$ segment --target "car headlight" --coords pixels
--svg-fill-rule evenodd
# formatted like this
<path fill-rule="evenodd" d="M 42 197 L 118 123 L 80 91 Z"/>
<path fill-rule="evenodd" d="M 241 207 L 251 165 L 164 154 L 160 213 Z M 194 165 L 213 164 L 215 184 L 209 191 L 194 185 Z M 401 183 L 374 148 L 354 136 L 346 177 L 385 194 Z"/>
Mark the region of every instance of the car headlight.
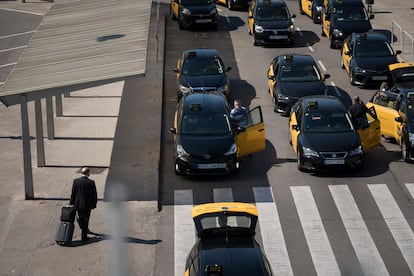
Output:
<path fill-rule="evenodd" d="M 255 26 L 255 32 L 260 33 L 262 33 L 264 31 L 263 27 L 259 25 L 255 25 L 254 28 Z"/>
<path fill-rule="evenodd" d="M 210 15 L 213 15 L 217 13 L 217 9 L 215 8 L 210 11 Z"/>
<path fill-rule="evenodd" d="M 184 157 L 189 157 L 189 155 L 184 149 L 181 144 L 177 144 L 176 147 L 176 151 L 179 158 Z"/>
<path fill-rule="evenodd" d="M 179 91 L 183 94 L 187 94 L 191 92 L 192 91 L 191 87 L 188 87 L 181 84 L 179 84 L 178 89 L 179 87 Z"/>
<path fill-rule="evenodd" d="M 409 141 L 412 143 L 410 144 L 414 144 L 414 133 L 409 133 Z"/>
<path fill-rule="evenodd" d="M 229 149 L 224 155 L 227 155 L 225 156 L 235 154 L 237 151 L 237 147 L 235 143 L 233 143 Z"/>
<path fill-rule="evenodd" d="M 294 30 L 294 25 L 292 25 L 294 24 L 290 25 L 287 29 L 288 32 L 293 32 Z"/>
<path fill-rule="evenodd" d="M 288 101 L 289 99 L 289 97 L 285 95 L 278 93 L 278 97 L 277 95 L 279 101 L 280 100 L 284 100 Z"/>
<path fill-rule="evenodd" d="M 185 8 L 183 8 L 182 11 L 183 14 L 186 15 L 191 15 L 191 11 L 189 9 Z"/>
<path fill-rule="evenodd" d="M 360 67 L 356 67 L 355 70 L 356 72 L 361 73 L 366 73 L 366 70 Z"/>
<path fill-rule="evenodd" d="M 359 155 L 363 153 L 362 146 L 358 146 L 358 147 L 350 151 L 350 156 Z"/>
<path fill-rule="evenodd" d="M 343 34 L 340 30 L 336 29 L 334 29 L 332 33 L 334 35 L 332 36 L 338 37 L 342 37 L 343 35 Z"/>
<path fill-rule="evenodd" d="M 227 93 L 229 89 L 229 85 L 227 84 L 224 85 L 217 88 L 217 91 L 227 94 Z"/>
<path fill-rule="evenodd" d="M 319 12 L 323 11 L 322 10 L 322 6 L 316 6 L 316 10 Z"/>
<path fill-rule="evenodd" d="M 303 154 L 304 156 L 309 157 L 319 157 L 319 154 L 315 151 L 310 148 L 302 146 Z"/>

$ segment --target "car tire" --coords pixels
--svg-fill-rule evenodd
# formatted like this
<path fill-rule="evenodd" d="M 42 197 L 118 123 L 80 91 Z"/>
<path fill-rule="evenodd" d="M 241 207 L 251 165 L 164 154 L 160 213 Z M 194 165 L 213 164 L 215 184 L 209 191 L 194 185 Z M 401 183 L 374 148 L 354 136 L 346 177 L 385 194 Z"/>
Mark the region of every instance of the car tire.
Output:
<path fill-rule="evenodd" d="M 227 6 L 228 10 L 233 10 L 234 9 L 234 5 L 232 1 L 233 0 L 227 0 Z"/>
<path fill-rule="evenodd" d="M 259 45 L 255 38 L 254 37 L 253 35 L 253 44 L 254 46 L 258 46 Z"/>
<path fill-rule="evenodd" d="M 410 163 L 411 163 L 409 157 L 409 151 L 406 144 L 404 139 L 402 139 L 401 148 L 402 158 L 405 162 Z"/>
<path fill-rule="evenodd" d="M 184 26 L 183 26 L 181 21 L 179 17 L 177 20 L 178 20 L 178 25 L 180 30 L 183 30 L 184 28 Z"/>
<path fill-rule="evenodd" d="M 174 169 L 175 175 L 180 176 L 184 175 L 183 174 L 183 173 L 177 170 L 176 167 L 177 164 L 175 162 L 174 167 Z"/>
<path fill-rule="evenodd" d="M 356 85 L 355 81 L 355 77 L 353 72 L 352 69 L 350 69 L 349 74 L 350 81 L 351 85 Z"/>
<path fill-rule="evenodd" d="M 170 8 L 170 16 L 171 20 L 177 20 L 177 19 L 173 12 L 172 8 Z"/>
<path fill-rule="evenodd" d="M 273 109 L 276 114 L 278 111 L 278 102 L 276 97 L 274 95 L 272 98 L 273 105 Z"/>
<path fill-rule="evenodd" d="M 336 47 L 334 40 L 332 38 L 332 34 L 329 36 L 331 37 L 330 40 L 330 47 L 331 49 L 335 49 Z"/>
<path fill-rule="evenodd" d="M 303 166 L 302 165 L 302 156 L 299 149 L 297 149 L 297 167 L 299 171 L 304 172 L 305 170 Z"/>
<path fill-rule="evenodd" d="M 319 22 L 317 17 L 315 13 L 313 11 L 312 13 L 312 20 L 314 24 L 318 24 Z"/>

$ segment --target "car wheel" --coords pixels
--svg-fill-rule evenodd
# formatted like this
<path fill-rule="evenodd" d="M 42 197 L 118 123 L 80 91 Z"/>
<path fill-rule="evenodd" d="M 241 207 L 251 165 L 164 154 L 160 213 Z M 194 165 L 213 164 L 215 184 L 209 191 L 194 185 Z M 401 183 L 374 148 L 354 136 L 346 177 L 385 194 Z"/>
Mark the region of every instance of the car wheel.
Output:
<path fill-rule="evenodd" d="M 234 9 L 234 5 L 232 1 L 233 0 L 227 0 L 227 7 L 229 10 L 233 10 Z"/>
<path fill-rule="evenodd" d="M 329 36 L 331 37 L 330 42 L 330 47 L 331 49 L 335 49 L 336 47 L 334 40 L 332 38 L 332 34 Z"/>
<path fill-rule="evenodd" d="M 276 113 L 278 112 L 278 101 L 275 95 L 274 97 L 273 95 L 272 100 L 275 114 Z"/>
<path fill-rule="evenodd" d="M 177 19 L 173 12 L 172 8 L 170 8 L 170 16 L 171 20 L 176 20 Z"/>
<path fill-rule="evenodd" d="M 355 80 L 355 76 L 352 70 L 353 69 L 350 69 L 349 74 L 350 81 L 351 85 L 356 85 Z"/>
<path fill-rule="evenodd" d="M 258 43 L 254 37 L 253 39 L 253 44 L 254 46 L 258 46 Z"/>
<path fill-rule="evenodd" d="M 299 149 L 297 149 L 297 166 L 298 170 L 304 172 L 302 171 L 306 171 L 305 170 L 302 165 L 303 161 L 302 163 L 302 156 Z"/>
<path fill-rule="evenodd" d="M 174 169 L 175 175 L 181 176 L 182 175 L 184 174 L 180 171 L 178 170 L 177 169 L 178 164 L 176 163 L 175 162 Z"/>
<path fill-rule="evenodd" d="M 312 13 L 312 19 L 314 24 L 318 24 L 319 22 L 317 17 L 315 13 L 313 11 Z"/>
<path fill-rule="evenodd" d="M 408 149 L 406 144 L 403 138 L 402 140 L 401 146 L 402 154 L 402 159 L 406 162 L 410 162 Z"/>
<path fill-rule="evenodd" d="M 290 145 L 292 145 L 292 138 L 290 130 L 289 129 L 288 136 L 288 140 Z"/>
<path fill-rule="evenodd" d="M 184 27 L 179 17 L 178 19 L 178 25 L 180 30 L 183 30 L 184 28 Z"/>

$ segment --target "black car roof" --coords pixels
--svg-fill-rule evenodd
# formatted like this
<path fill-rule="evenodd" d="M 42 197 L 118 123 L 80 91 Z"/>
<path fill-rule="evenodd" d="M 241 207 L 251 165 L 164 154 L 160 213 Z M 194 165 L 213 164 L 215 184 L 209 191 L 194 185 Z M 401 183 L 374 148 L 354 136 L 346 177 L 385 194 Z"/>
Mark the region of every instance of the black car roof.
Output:
<path fill-rule="evenodd" d="M 329 2 L 333 7 L 344 6 L 363 6 L 363 4 L 361 0 L 329 0 Z"/>
<path fill-rule="evenodd" d="M 257 5 L 275 5 L 286 6 L 286 2 L 285 4 L 284 0 L 256 0 Z"/>
<path fill-rule="evenodd" d="M 337 98 L 333 96 L 327 96 L 321 95 L 319 96 L 308 96 L 301 98 L 301 103 L 304 108 L 316 103 L 316 107 L 314 106 L 313 105 L 313 110 L 322 110 L 328 112 L 336 112 L 340 110 L 344 112 L 348 112 L 347 111 L 343 103 Z"/>
<path fill-rule="evenodd" d="M 190 55 L 191 56 L 203 58 L 210 57 L 218 57 L 219 55 L 218 51 L 215 49 L 190 49 L 184 51 L 184 56 L 187 57 Z"/>
<path fill-rule="evenodd" d="M 187 114 L 193 112 L 220 113 L 226 114 L 230 112 L 225 96 L 220 92 L 214 93 L 208 92 L 210 93 L 194 93 L 187 95 L 181 99 L 185 102 L 183 104 L 184 114 Z"/>
<path fill-rule="evenodd" d="M 315 64 L 315 61 L 312 56 L 308 55 L 296 54 L 286 54 L 284 55 L 280 55 L 276 58 L 278 58 L 280 63 L 283 64 L 289 64 L 287 63 L 296 64 L 311 64 L 311 65 Z"/>
<path fill-rule="evenodd" d="M 357 41 L 358 40 L 363 40 L 388 41 L 388 40 L 384 34 L 376 32 L 367 32 L 365 33 L 354 33 L 352 34 L 352 38 Z"/>

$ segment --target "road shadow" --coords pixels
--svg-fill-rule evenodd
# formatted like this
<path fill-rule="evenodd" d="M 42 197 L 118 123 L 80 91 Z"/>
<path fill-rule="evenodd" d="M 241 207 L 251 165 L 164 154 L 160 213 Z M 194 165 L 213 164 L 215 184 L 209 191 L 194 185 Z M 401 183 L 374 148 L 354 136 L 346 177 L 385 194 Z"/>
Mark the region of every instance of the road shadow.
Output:
<path fill-rule="evenodd" d="M 89 238 L 87 241 L 76 240 L 67 245 L 63 245 L 63 246 L 72 247 L 78 247 L 87 245 L 95 243 L 106 240 L 112 240 L 114 239 L 112 235 L 106 234 L 102 234 L 90 232 L 89 234 L 94 236 Z M 161 242 L 163 241 L 159 239 L 153 239 L 147 240 L 133 237 L 125 236 L 120 240 L 124 243 L 142 244 L 151 245 L 155 245 Z"/>
<path fill-rule="evenodd" d="M 389 42 L 394 41 L 392 42 L 396 42 L 398 39 L 390 30 L 382 29 L 374 29 L 373 32 L 381 33 L 382 34 L 386 37 Z"/>
<path fill-rule="evenodd" d="M 344 105 L 346 109 L 350 109 L 349 108 L 352 104 L 352 100 L 350 96 L 346 91 L 341 88 L 337 86 L 335 86 L 327 85 L 327 95 L 335 96 L 335 97 L 339 98 Z"/>
<path fill-rule="evenodd" d="M 232 105 L 234 99 L 240 99 L 242 103 L 242 105 L 246 107 L 250 107 L 251 102 L 256 96 L 256 91 L 254 87 L 246 81 L 245 80 L 237 79 L 231 79 L 230 82 L 230 90 L 229 97 L 228 97 L 230 105 Z"/>

